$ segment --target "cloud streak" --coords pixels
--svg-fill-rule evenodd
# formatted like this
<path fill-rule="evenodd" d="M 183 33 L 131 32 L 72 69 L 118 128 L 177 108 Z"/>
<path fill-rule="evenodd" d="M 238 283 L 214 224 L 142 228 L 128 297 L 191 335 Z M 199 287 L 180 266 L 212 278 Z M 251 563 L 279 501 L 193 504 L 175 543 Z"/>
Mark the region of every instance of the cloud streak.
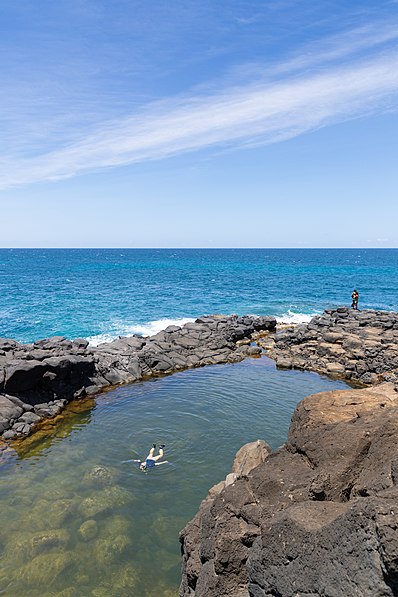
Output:
<path fill-rule="evenodd" d="M 60 148 L 29 158 L 24 157 L 0 158 L 0 189 L 42 181 L 57 180 L 107 168 L 166 158 L 183 153 L 218 147 L 239 147 L 279 142 L 329 125 L 393 109 L 398 93 L 398 48 L 383 47 L 376 58 L 367 56 L 343 66 L 329 63 L 323 70 L 320 64 L 315 72 L 307 67 L 315 62 L 312 57 L 297 62 L 300 69 L 283 74 L 283 68 L 274 70 L 274 78 L 268 80 L 264 77 L 251 85 L 231 86 L 227 89 L 202 91 L 151 103 L 129 116 L 102 123 L 96 130 Z M 386 36 L 390 42 L 395 37 L 391 30 Z M 338 50 L 329 47 L 330 59 Z"/>

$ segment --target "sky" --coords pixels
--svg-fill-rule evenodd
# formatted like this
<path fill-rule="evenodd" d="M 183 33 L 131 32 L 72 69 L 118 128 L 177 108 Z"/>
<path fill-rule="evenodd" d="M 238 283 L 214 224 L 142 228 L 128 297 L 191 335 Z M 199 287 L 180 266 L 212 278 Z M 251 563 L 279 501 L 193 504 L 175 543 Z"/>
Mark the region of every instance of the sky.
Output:
<path fill-rule="evenodd" d="M 0 247 L 398 247 L 398 0 L 217 0 L 39 0 L 0 0 Z"/>

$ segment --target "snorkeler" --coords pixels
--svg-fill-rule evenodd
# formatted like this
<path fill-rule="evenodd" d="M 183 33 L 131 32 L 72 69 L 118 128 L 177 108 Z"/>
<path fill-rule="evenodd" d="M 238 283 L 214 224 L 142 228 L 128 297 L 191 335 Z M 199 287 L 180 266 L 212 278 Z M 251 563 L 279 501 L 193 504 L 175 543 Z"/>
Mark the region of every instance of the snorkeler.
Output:
<path fill-rule="evenodd" d="M 139 467 L 141 471 L 145 471 L 156 466 L 167 463 L 167 461 L 159 462 L 163 457 L 164 455 L 164 450 L 162 449 L 166 446 L 164 444 L 160 445 L 159 448 L 158 455 L 154 456 L 154 453 L 156 448 L 156 444 L 154 444 L 150 451 L 145 461 L 140 461 Z"/>

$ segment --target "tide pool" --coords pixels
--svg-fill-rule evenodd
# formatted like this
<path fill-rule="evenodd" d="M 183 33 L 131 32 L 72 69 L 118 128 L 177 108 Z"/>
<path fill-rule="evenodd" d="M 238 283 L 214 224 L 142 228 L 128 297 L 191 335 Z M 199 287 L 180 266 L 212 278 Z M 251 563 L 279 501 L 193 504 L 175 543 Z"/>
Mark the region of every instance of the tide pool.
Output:
<path fill-rule="evenodd" d="M 4 459 L 0 471 L 0 593 L 6 597 L 169 597 L 177 595 L 180 576 L 180 556 L 178 533 L 195 513 L 210 487 L 224 478 L 230 470 L 235 453 L 245 443 L 262 437 L 275 449 L 286 440 L 291 415 L 298 401 L 311 393 L 348 387 L 344 382 L 332 380 L 310 372 L 278 371 L 270 359 L 262 357 L 235 364 L 220 365 L 190 370 L 154 380 L 122 387 L 99 396 L 93 405 L 79 410 L 75 401 L 70 412 L 48 437 L 32 438 L 22 445 L 19 455 Z M 144 474 L 132 460 L 145 457 L 152 443 L 165 443 L 165 458 L 170 462 Z"/>

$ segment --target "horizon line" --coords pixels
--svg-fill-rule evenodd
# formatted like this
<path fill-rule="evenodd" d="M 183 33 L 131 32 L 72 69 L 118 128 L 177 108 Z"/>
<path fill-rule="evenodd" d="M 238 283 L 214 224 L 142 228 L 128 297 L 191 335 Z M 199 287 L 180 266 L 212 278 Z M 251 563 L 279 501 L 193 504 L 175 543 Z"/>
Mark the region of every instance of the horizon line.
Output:
<path fill-rule="evenodd" d="M 375 250 L 398 250 L 398 246 L 390 247 L 368 246 L 358 246 L 348 247 L 344 246 L 334 247 L 323 246 L 305 247 L 300 246 L 284 247 L 222 247 L 175 247 L 171 246 L 159 247 L 152 247 L 148 246 L 138 247 L 125 247 L 121 246 L 113 247 L 96 246 L 82 247 L 27 247 L 20 246 L 16 247 L 0 247 L 0 250 L 298 250 L 366 250 L 370 249 Z"/>

